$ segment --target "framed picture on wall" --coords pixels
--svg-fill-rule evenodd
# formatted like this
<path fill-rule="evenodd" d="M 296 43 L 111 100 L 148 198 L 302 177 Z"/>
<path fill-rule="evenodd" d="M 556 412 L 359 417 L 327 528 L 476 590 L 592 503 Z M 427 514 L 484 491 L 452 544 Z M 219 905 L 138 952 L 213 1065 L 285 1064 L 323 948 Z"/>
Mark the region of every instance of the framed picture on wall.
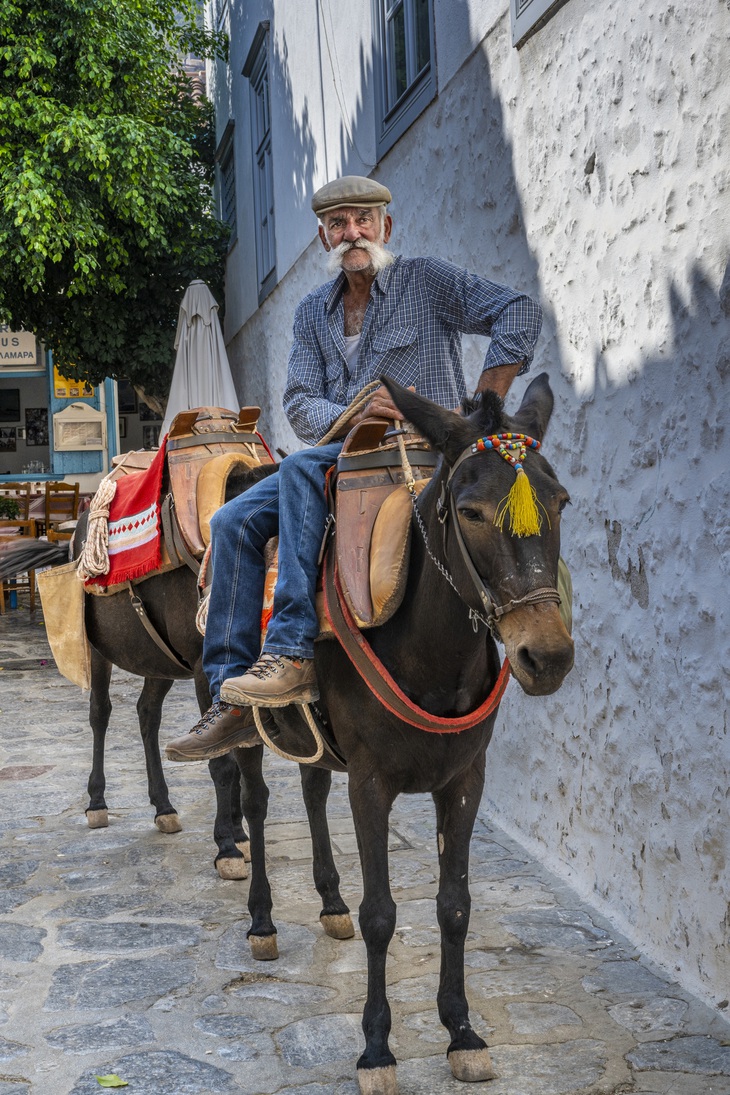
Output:
<path fill-rule="evenodd" d="M 127 435 L 127 421 L 126 417 L 119 417 L 119 435 L 120 439 L 125 439 Z"/>
<path fill-rule="evenodd" d="M 48 412 L 47 408 L 26 408 L 25 412 L 26 446 L 48 446 L 49 442 L 48 421 Z"/>
<path fill-rule="evenodd" d="M 119 379 L 117 383 L 118 413 L 121 415 L 136 414 L 138 409 L 137 395 L 135 389 L 129 381 L 125 379 Z"/>
<path fill-rule="evenodd" d="M 0 427 L 0 452 L 16 452 L 17 436 L 16 427 Z"/>

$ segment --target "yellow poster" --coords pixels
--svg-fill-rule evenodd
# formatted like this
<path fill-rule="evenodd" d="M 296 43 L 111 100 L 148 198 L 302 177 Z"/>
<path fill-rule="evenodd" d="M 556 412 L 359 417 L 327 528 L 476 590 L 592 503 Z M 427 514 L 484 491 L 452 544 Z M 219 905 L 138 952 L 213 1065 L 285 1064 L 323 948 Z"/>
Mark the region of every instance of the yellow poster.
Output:
<path fill-rule="evenodd" d="M 53 374 L 54 396 L 58 399 L 85 398 L 89 398 L 93 396 L 94 392 L 93 388 L 87 383 L 83 381 L 70 379 L 63 377 L 54 364 Z"/>

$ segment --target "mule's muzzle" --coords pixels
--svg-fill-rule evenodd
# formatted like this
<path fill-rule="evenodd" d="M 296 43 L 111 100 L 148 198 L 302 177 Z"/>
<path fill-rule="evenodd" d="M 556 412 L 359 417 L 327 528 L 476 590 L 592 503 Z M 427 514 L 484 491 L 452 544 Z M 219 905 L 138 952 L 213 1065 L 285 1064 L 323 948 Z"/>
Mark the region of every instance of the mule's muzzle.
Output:
<path fill-rule="evenodd" d="M 499 630 L 514 677 L 529 696 L 549 695 L 557 691 L 574 664 L 574 643 L 564 624 L 556 607 L 552 605 L 541 605 L 518 610 L 500 620 Z"/>

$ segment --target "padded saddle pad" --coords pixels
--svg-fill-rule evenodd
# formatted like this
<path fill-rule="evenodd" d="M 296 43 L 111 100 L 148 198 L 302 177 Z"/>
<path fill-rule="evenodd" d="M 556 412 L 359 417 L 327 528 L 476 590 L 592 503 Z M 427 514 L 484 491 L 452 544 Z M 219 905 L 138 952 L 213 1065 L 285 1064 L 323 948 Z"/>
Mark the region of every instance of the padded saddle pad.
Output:
<path fill-rule="evenodd" d="M 231 452 L 214 457 L 202 466 L 198 475 L 196 490 L 197 512 L 200 535 L 206 548 L 210 542 L 210 522 L 213 515 L 226 502 L 226 490 L 230 475 L 238 469 L 259 466 L 261 462 L 257 457 L 245 452 Z"/>
<path fill-rule="evenodd" d="M 374 523 L 371 543 L 369 569 L 371 598 L 374 610 L 372 619 L 366 623 L 356 618 L 359 627 L 376 627 L 390 619 L 402 602 L 406 586 L 410 553 L 412 504 L 409 491 L 404 484 L 390 494 L 380 508 Z M 263 644 L 271 617 L 278 569 L 278 537 L 267 544 L 267 552 L 274 557 L 267 561 L 264 600 L 261 624 L 261 643 Z M 334 637 L 325 612 L 323 595 L 319 590 L 316 595 L 316 606 L 320 632 L 319 638 Z M 416 492 L 420 493 L 429 480 L 423 479 L 415 483 Z M 336 550 L 336 545 L 329 549 Z"/>
<path fill-rule="evenodd" d="M 197 490 L 200 473 L 214 458 L 236 453 L 249 466 L 273 462 L 256 430 L 260 409 L 247 407 L 241 409 L 238 416 L 222 408 L 202 408 L 180 413 L 173 419 L 167 441 L 167 463 L 170 485 L 175 504 L 175 510 L 182 538 L 191 554 L 200 560 L 205 550 L 212 511 L 206 502 L 207 532 L 205 536 L 199 518 L 199 503 L 204 493 Z M 211 486 L 216 480 L 218 473 L 211 473 Z"/>
<path fill-rule="evenodd" d="M 411 507 L 399 445 L 392 432 L 393 422 L 380 419 L 365 419 L 350 431 L 338 459 L 335 498 L 336 532 L 334 548 L 337 554 L 337 565 L 344 596 L 355 620 L 360 627 L 377 626 L 392 614 L 400 602 L 397 591 L 406 574 L 409 547 Z M 403 439 L 412 472 L 418 481 L 430 479 L 438 457 L 424 439 L 406 432 Z"/>

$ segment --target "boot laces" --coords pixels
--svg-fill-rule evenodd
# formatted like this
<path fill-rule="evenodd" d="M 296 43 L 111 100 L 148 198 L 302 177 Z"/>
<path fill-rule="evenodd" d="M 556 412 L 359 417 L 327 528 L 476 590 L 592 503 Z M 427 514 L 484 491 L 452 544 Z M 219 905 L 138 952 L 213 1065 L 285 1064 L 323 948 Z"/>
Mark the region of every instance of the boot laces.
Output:
<path fill-rule="evenodd" d="M 200 734 L 209 726 L 231 705 L 227 704 L 222 701 L 216 701 L 201 717 L 199 721 L 194 728 L 193 732 Z"/>
<path fill-rule="evenodd" d="M 248 671 L 251 675 L 263 680 L 269 678 L 285 668 L 285 664 L 281 657 L 269 652 L 265 652 L 253 666 Z"/>

